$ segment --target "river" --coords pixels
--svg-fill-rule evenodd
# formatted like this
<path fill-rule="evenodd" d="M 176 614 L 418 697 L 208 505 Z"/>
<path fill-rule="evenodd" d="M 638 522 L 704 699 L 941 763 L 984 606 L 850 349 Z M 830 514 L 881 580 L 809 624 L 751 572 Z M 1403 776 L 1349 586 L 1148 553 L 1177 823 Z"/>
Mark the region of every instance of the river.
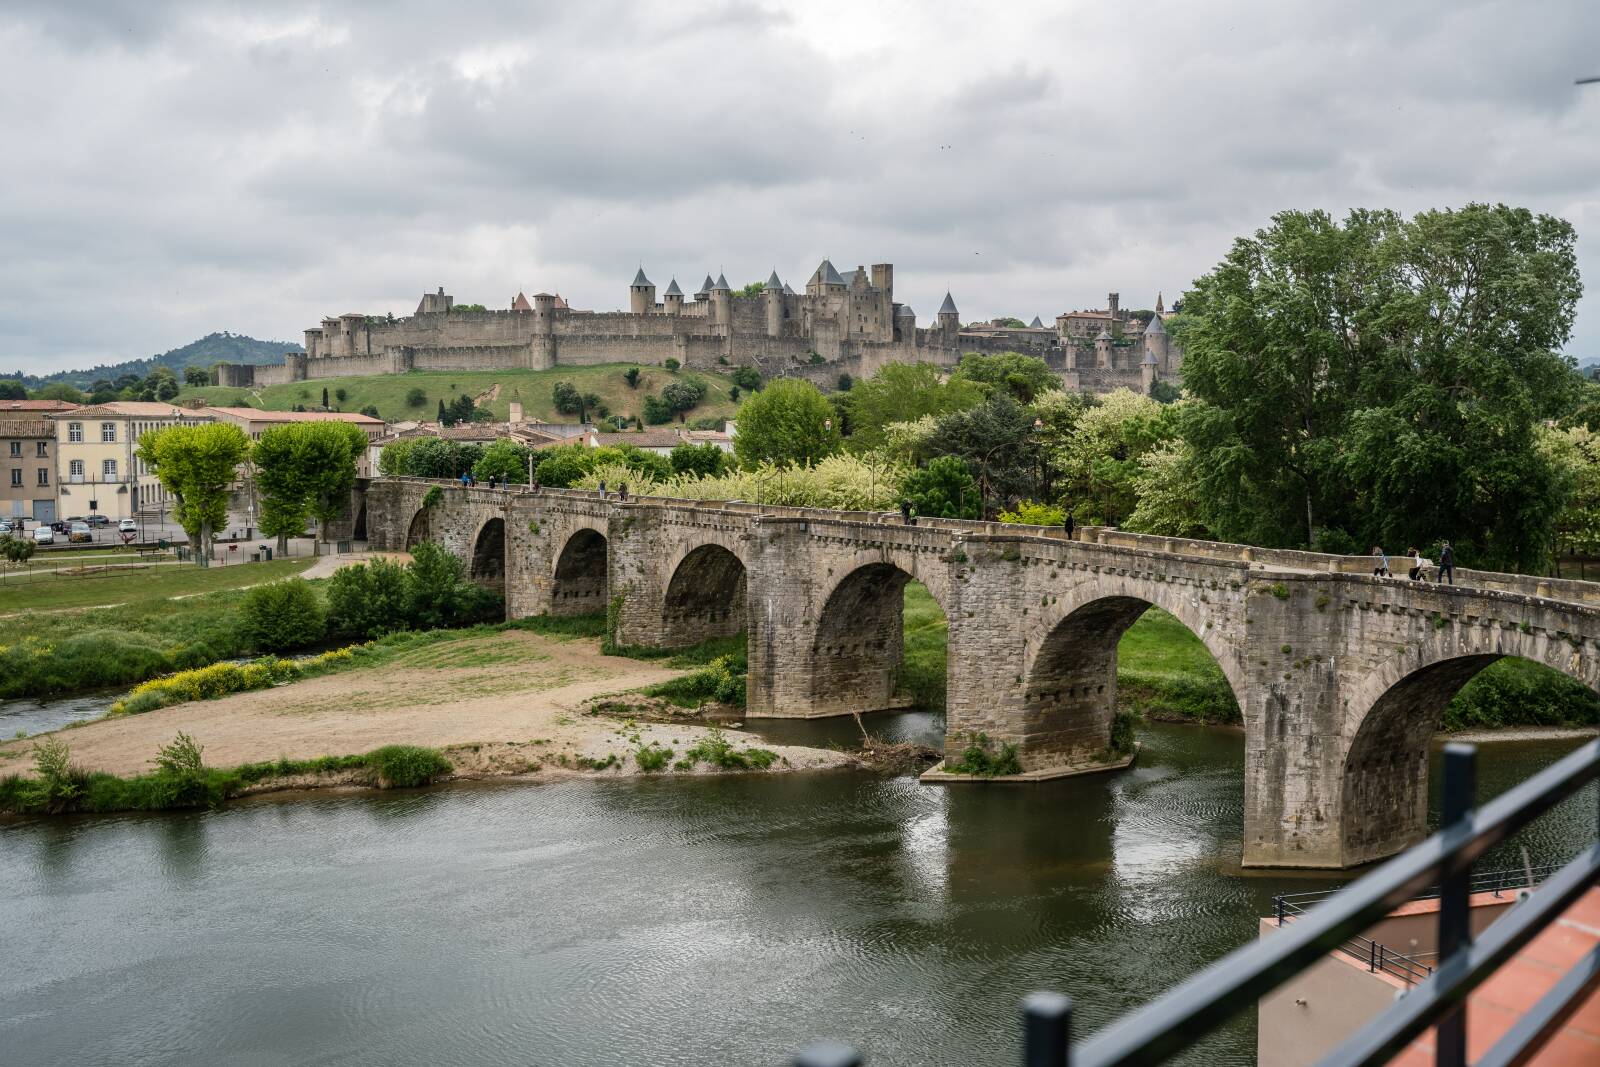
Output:
<path fill-rule="evenodd" d="M 1326 887 L 1329 874 L 1241 873 L 1242 737 L 1234 731 L 1158 724 L 1143 728 L 1140 762 L 1130 772 L 1021 787 L 931 787 L 865 773 L 475 784 L 418 792 L 262 798 L 210 813 L 31 820 L 0 827 L 0 1059 L 13 1064 L 779 1064 L 800 1045 L 823 1035 L 857 1042 L 873 1065 L 1017 1062 L 1019 997 L 1038 987 L 1078 998 L 1077 1033 L 1088 1033 L 1250 938 L 1273 893 Z M 1594 786 L 1523 835 L 1534 863 L 1564 860 L 1594 835 Z M 1480 776 L 1484 796 L 1514 784 L 1579 741 L 1483 745 Z M 1252 1012 L 1185 1057 L 1190 1064 L 1253 1063 Z M 913 713 L 877 723 L 905 737 L 938 732 L 936 717 Z M 1483 866 L 1520 865 L 1520 852 L 1505 850 Z"/>

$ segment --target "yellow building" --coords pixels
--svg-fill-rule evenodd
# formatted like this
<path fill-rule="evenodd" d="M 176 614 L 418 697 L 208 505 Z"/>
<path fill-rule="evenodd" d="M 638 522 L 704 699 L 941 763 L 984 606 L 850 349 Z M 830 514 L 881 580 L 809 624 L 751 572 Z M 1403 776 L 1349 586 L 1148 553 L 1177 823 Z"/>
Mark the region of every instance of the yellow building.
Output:
<path fill-rule="evenodd" d="M 59 515 L 68 517 L 102 514 L 112 519 L 137 518 L 139 511 L 172 505 L 158 479 L 136 455 L 139 436 L 146 431 L 176 425 L 193 425 L 214 421 L 214 417 L 202 411 L 178 408 L 165 402 L 116 401 L 49 415 L 55 429 Z"/>

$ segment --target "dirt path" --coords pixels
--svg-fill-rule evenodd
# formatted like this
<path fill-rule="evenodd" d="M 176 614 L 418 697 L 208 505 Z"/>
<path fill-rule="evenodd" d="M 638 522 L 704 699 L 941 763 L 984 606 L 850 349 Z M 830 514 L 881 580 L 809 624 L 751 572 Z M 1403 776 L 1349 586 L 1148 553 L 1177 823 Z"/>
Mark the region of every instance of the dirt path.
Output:
<path fill-rule="evenodd" d="M 207 765 L 222 767 L 286 757 L 295 759 L 362 753 L 387 744 L 404 743 L 444 748 L 462 773 L 566 775 L 583 759 L 602 761 L 615 754 L 622 766 L 603 773 L 637 773 L 629 753 L 651 740 L 680 751 L 708 732 L 697 726 L 642 724 L 631 728 L 615 720 L 583 714 L 582 706 L 588 699 L 658 683 L 683 672 L 635 660 L 599 654 L 594 640 L 561 640 L 521 631 L 509 631 L 419 649 L 381 667 L 362 669 L 211 701 L 195 702 L 58 732 L 71 747 L 72 759 L 87 769 L 129 775 L 148 771 L 158 748 L 183 730 L 202 745 Z M 837 752 L 789 746 L 765 746 L 779 753 L 793 769 L 844 765 L 851 760 Z M 0 743 L 0 774 L 30 771 L 31 740 Z M 739 730 L 728 736 L 743 746 Z"/>

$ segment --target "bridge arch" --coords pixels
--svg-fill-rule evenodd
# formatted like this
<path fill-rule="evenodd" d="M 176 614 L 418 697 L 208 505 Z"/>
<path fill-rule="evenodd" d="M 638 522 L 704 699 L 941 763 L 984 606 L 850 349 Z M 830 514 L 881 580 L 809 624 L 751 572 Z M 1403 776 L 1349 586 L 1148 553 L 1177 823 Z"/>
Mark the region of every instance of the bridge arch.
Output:
<path fill-rule="evenodd" d="M 818 612 L 812 638 L 810 684 L 810 715 L 826 715 L 889 709 L 907 704 L 899 692 L 904 652 L 904 588 L 918 577 L 895 563 L 879 558 L 848 569 L 831 584 Z M 928 583 L 929 592 L 944 611 L 943 583 Z"/>
<path fill-rule="evenodd" d="M 712 541 L 685 548 L 668 568 L 669 580 L 663 597 L 662 616 L 663 643 L 668 647 L 682 647 L 712 638 L 736 635 L 748 627 L 748 578 L 746 564 L 735 551 L 725 545 Z"/>
<path fill-rule="evenodd" d="M 1346 702 L 1344 710 L 1348 743 L 1343 754 L 1340 782 L 1340 848 L 1342 865 L 1351 866 L 1390 856 L 1426 837 L 1430 746 L 1451 700 L 1477 674 L 1500 659 L 1520 659 L 1557 671 L 1597 692 L 1597 661 L 1590 644 L 1543 630 L 1446 623 L 1439 637 L 1408 648 L 1370 673 Z"/>
<path fill-rule="evenodd" d="M 404 548 L 408 551 L 414 548 L 423 541 L 430 540 L 430 509 L 425 507 L 419 507 L 413 515 L 408 525 Z"/>
<path fill-rule="evenodd" d="M 1157 594 L 1148 583 L 1121 581 L 1114 575 L 1103 575 L 1038 610 L 1043 611 L 1037 640 L 1030 639 L 1023 666 L 1021 755 L 1026 769 L 1085 763 L 1109 747 L 1118 694 L 1118 643 L 1129 628 L 1152 607 L 1158 607 L 1175 617 L 1203 644 L 1221 670 L 1237 702 L 1246 691 L 1243 667 L 1196 595 L 1190 598 L 1174 587 L 1157 584 L 1157 589 L 1171 589 L 1172 595 Z"/>
<path fill-rule="evenodd" d="M 550 613 L 554 615 L 584 615 L 604 611 L 607 603 L 609 542 L 604 532 L 588 526 L 582 526 L 573 531 L 564 542 L 553 566 Z"/>
<path fill-rule="evenodd" d="M 506 553 L 505 520 L 499 517 L 491 517 L 482 524 L 474 537 L 469 569 L 469 577 L 480 584 L 500 590 L 504 589 L 506 566 Z"/>

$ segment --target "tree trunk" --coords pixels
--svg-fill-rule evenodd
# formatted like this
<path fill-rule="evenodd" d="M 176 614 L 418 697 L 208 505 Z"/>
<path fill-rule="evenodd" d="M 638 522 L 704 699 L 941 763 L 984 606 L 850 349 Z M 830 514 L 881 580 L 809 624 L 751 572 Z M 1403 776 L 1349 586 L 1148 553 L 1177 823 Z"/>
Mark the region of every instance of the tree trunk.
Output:
<path fill-rule="evenodd" d="M 276 553 L 280 556 L 287 556 L 287 535 L 285 531 L 280 531 L 277 536 Z"/>

